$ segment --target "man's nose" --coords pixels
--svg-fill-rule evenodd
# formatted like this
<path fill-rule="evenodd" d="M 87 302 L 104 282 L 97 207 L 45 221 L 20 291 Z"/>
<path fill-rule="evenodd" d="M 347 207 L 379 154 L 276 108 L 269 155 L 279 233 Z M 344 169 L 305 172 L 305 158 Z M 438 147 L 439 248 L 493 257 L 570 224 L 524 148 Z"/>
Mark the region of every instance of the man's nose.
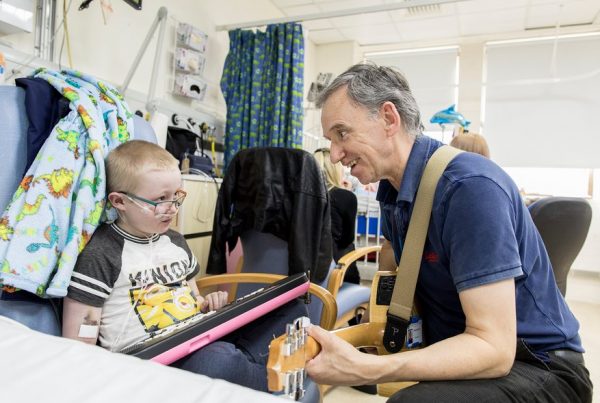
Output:
<path fill-rule="evenodd" d="M 344 155 L 342 148 L 336 145 L 332 142 L 330 146 L 330 159 L 333 164 L 337 163 L 343 159 Z"/>

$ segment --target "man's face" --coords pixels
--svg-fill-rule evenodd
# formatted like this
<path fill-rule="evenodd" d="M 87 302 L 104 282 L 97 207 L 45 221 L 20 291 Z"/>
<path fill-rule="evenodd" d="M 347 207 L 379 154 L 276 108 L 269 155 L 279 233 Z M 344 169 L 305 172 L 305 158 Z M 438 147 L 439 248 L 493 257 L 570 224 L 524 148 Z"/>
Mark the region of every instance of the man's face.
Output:
<path fill-rule="evenodd" d="M 325 138 L 331 140 L 331 161 L 335 163 L 341 161 L 344 166 L 350 167 L 352 175 L 357 178 L 363 184 L 373 183 L 385 177 L 385 162 L 391 151 L 388 143 L 389 139 L 385 131 L 386 124 L 380 113 L 373 117 L 365 107 L 354 105 L 346 94 L 346 87 L 342 87 L 333 93 L 324 104 L 322 110 L 321 121 Z"/>

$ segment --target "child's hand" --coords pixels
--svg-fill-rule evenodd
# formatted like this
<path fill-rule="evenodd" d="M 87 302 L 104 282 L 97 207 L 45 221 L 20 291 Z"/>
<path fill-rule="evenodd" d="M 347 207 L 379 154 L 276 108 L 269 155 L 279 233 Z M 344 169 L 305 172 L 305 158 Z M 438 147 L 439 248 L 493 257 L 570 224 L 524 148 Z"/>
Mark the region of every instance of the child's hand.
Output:
<path fill-rule="evenodd" d="M 202 312 L 206 312 L 216 310 L 222 307 L 227 304 L 228 294 L 226 291 L 218 291 L 206 295 L 204 298 L 200 297 L 199 296 L 197 300 L 201 308 Z"/>

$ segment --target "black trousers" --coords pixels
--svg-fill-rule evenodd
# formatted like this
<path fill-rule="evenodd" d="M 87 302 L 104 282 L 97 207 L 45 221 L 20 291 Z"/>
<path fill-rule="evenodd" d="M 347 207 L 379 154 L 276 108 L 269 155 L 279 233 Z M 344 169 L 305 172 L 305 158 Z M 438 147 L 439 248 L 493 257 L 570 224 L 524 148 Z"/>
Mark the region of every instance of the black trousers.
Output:
<path fill-rule="evenodd" d="M 509 374 L 505 377 L 492 379 L 447 381 L 434 381 L 422 382 L 397 392 L 389 398 L 388 403 L 432 402 L 439 403 L 478 403 L 501 402 L 522 402 L 591 403 L 593 386 L 583 360 L 582 355 L 565 350 L 549 354 L 550 360 L 546 362 L 537 358 L 522 341 L 518 342 L 516 360 Z"/>

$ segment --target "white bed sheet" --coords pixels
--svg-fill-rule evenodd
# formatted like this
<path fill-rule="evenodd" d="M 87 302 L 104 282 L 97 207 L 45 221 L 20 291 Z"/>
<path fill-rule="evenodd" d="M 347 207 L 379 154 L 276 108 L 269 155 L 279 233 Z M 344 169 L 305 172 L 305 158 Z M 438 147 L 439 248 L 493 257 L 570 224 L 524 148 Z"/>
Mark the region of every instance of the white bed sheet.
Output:
<path fill-rule="evenodd" d="M 0 316 L 0 388 L 4 397 L 12 402 L 129 402 L 175 402 L 179 403 L 192 402 L 214 403 L 225 402 L 261 403 L 282 402 L 282 398 L 248 389 L 240 386 L 121 354 L 112 353 L 99 347 L 89 345 L 76 341 L 48 335 L 34 331 L 8 318 Z"/>

